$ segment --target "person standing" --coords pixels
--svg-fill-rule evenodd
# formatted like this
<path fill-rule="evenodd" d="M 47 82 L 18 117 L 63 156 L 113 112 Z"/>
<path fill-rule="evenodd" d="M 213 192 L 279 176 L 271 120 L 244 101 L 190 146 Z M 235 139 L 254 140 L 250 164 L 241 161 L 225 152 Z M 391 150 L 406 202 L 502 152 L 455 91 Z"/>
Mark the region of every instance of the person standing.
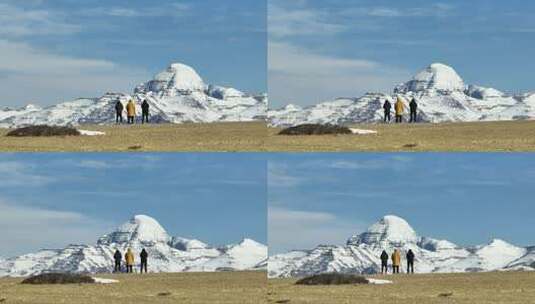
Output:
<path fill-rule="evenodd" d="M 147 274 L 147 264 L 148 254 L 144 248 L 143 248 L 140 254 L 140 262 L 141 260 L 140 269 L 140 273 L 143 273 L 143 269 Z"/>
<path fill-rule="evenodd" d="M 116 123 L 121 123 L 123 122 L 123 118 L 122 114 L 124 109 L 124 107 L 120 100 L 118 100 L 115 106 L 116 114 Z"/>
<path fill-rule="evenodd" d="M 405 109 L 404 103 L 403 102 L 401 96 L 398 96 L 395 105 L 395 111 L 396 123 L 402 123 L 403 114 Z"/>
<path fill-rule="evenodd" d="M 120 272 L 121 270 L 121 264 L 122 256 L 121 252 L 117 249 L 115 252 L 113 257 L 114 257 L 115 266 L 114 267 L 114 272 Z"/>
<path fill-rule="evenodd" d="M 384 113 L 384 122 L 390 122 L 391 120 L 391 113 L 390 115 L 391 108 L 391 104 L 389 100 L 387 99 L 386 99 L 383 105 Z"/>
<path fill-rule="evenodd" d="M 126 267 L 127 273 L 133 273 L 134 257 L 134 255 L 131 249 L 129 247 L 125 255 Z"/>
<path fill-rule="evenodd" d="M 128 124 L 134 124 L 135 120 L 136 113 L 135 104 L 133 100 L 134 99 L 130 99 L 126 106 L 127 110 L 127 114 Z"/>
<path fill-rule="evenodd" d="M 410 112 L 410 120 L 411 124 L 412 122 L 416 123 L 417 119 L 417 108 L 418 106 L 414 97 L 409 104 Z"/>
<path fill-rule="evenodd" d="M 380 257 L 381 261 L 381 274 L 387 274 L 388 270 L 388 259 L 389 257 L 386 251 L 384 249 Z"/>
<path fill-rule="evenodd" d="M 406 255 L 407 263 L 407 273 L 414 273 L 414 262 L 415 256 L 412 250 L 410 248 Z"/>
<path fill-rule="evenodd" d="M 149 108 L 150 108 L 149 104 L 146 99 L 142 102 L 141 109 L 142 107 L 142 124 L 146 122 L 147 123 L 149 123 Z"/>
<path fill-rule="evenodd" d="M 395 249 L 391 257 L 393 266 L 393 272 L 394 274 L 398 273 L 399 275 L 399 271 L 401 262 L 401 258 L 400 253 L 398 249 Z"/>

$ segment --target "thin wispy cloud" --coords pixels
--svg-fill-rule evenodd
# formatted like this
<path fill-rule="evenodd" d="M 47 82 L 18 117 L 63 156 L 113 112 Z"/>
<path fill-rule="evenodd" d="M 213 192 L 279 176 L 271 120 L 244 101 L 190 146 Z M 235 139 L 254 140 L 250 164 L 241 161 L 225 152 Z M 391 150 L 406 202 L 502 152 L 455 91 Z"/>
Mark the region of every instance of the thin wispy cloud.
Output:
<path fill-rule="evenodd" d="M 0 6 L 0 14 L 3 18 L 0 18 L 0 37 L 6 38 L 7 37 L 15 38 L 29 36 L 52 35 L 61 35 L 77 33 L 81 30 L 80 26 L 66 22 L 64 16 L 57 12 L 53 12 L 48 10 L 23 8 L 9 3 L 2 3 Z"/>
<path fill-rule="evenodd" d="M 97 59 L 72 57 L 55 54 L 43 49 L 34 47 L 26 43 L 14 42 L 6 40 L 0 40 L 0 73 L 2 80 L 0 84 L 0 89 L 4 94 L 5 103 L 12 105 L 11 101 L 19 100 L 24 103 L 33 102 L 55 103 L 80 97 L 95 97 L 114 90 L 129 92 L 134 85 L 149 77 L 150 73 L 136 68 L 120 65 L 110 61 Z"/>
<path fill-rule="evenodd" d="M 91 244 L 95 243 L 98 237 L 110 226 L 108 223 L 90 218 L 76 212 L 31 207 L 0 201 L 0 230 L 8 232 L 0 234 L 0 243 L 9 245 L 0 249 L 0 255 L 6 257 L 18 255 L 31 252 L 37 249 L 54 248 L 62 248 L 70 244 Z"/>
<path fill-rule="evenodd" d="M 268 210 L 268 226 L 269 254 L 271 255 L 291 250 L 306 249 L 313 248 L 321 244 L 344 244 L 347 238 L 355 233 L 361 232 L 366 225 L 358 222 L 348 222 L 332 213 L 301 210 L 295 210 L 278 207 L 272 207 L 274 204 L 270 203 Z"/>
<path fill-rule="evenodd" d="M 301 7 L 291 9 L 272 3 L 268 3 L 268 19 L 269 35 L 276 37 L 282 37 L 304 35 L 328 35 L 341 32 L 345 30 L 345 26 L 338 24 L 328 22 L 329 16 L 327 13 L 318 10 L 314 10 Z"/>
<path fill-rule="evenodd" d="M 190 11 L 190 5 L 183 3 L 172 3 L 170 4 L 165 4 L 157 6 L 144 7 L 143 9 L 139 8 L 114 6 L 108 7 L 99 7 L 89 8 L 79 12 L 78 14 L 86 16 L 96 16 L 100 17 L 104 16 L 129 18 L 148 17 L 179 17 L 183 16 Z"/>
<path fill-rule="evenodd" d="M 273 162 L 269 161 L 267 166 L 268 170 L 267 175 L 268 187 L 293 187 L 299 184 L 303 181 L 303 178 L 292 175 L 288 170 L 287 166 L 281 163 Z"/>
<path fill-rule="evenodd" d="M 42 186 L 54 182 L 56 179 L 53 177 L 35 172 L 33 165 L 20 161 L 0 161 L 0 188 L 14 187 L 25 186 L 23 187 Z"/>
<path fill-rule="evenodd" d="M 102 159 L 94 159 L 88 158 L 81 161 L 66 159 L 60 162 L 64 165 L 79 167 L 81 168 L 105 170 L 112 169 L 138 168 L 153 169 L 157 166 L 163 165 L 162 163 L 163 159 L 154 155 L 147 155 L 138 154 L 134 155 L 130 155 L 118 160 Z"/>
<path fill-rule="evenodd" d="M 410 76 L 410 72 L 396 67 L 388 66 L 372 60 L 349 58 L 315 53 L 309 49 L 285 43 L 271 41 L 268 45 L 268 70 L 270 90 L 270 100 L 272 109 L 290 102 L 295 102 L 301 104 L 311 104 L 339 97 L 348 97 L 359 96 L 369 91 L 386 91 Z"/>
<path fill-rule="evenodd" d="M 355 16 L 386 17 L 388 18 L 397 17 L 409 18 L 416 17 L 442 17 L 453 13 L 455 9 L 455 6 L 444 3 L 434 3 L 426 6 L 420 7 L 397 8 L 393 7 L 367 7 L 351 9 L 342 13 L 345 14 Z"/>
<path fill-rule="evenodd" d="M 294 168 L 306 168 L 329 169 L 352 170 L 368 170 L 391 169 L 406 169 L 413 160 L 413 157 L 402 155 L 393 155 L 388 157 L 367 159 L 354 159 L 349 158 L 345 159 L 338 159 L 334 160 L 327 158 L 323 159 L 307 160 L 294 164 Z"/>

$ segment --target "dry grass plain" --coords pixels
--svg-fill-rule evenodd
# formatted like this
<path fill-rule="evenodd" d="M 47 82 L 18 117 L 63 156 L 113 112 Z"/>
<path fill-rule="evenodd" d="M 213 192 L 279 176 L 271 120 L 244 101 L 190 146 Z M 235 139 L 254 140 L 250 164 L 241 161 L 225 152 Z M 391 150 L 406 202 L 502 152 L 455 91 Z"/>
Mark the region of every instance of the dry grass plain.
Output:
<path fill-rule="evenodd" d="M 350 126 L 357 128 L 376 130 L 378 134 L 361 135 L 284 136 L 276 134 L 282 129 L 276 128 L 267 128 L 264 122 L 233 123 L 183 124 L 125 125 L 97 126 L 85 125 L 79 128 L 106 132 L 105 136 L 75 136 L 42 138 L 38 137 L 13 138 L 5 136 L 9 129 L 0 129 L 0 152 L 55 152 L 59 151 L 72 152 L 119 152 L 154 151 L 213 152 L 324 152 L 345 151 L 349 152 L 366 151 L 384 152 L 407 151 L 426 151 L 461 152 L 478 151 L 535 151 L 535 121 L 503 121 L 498 122 L 447 123 L 435 124 L 367 124 Z"/>
<path fill-rule="evenodd" d="M 104 303 L 108 304 L 133 303 L 253 303 L 265 303 L 267 299 L 267 285 L 266 272 L 256 272 L 188 273 L 133 275 L 122 274 L 118 275 L 99 275 L 97 276 L 120 280 L 120 283 L 110 284 L 60 285 L 20 285 L 21 279 L 0 279 L 0 302 L 8 304 L 15 303 L 77 303 L 81 304 L 90 303 Z"/>
<path fill-rule="evenodd" d="M 0 151 L 9 152 L 19 151 L 30 152 L 55 152 L 59 151 L 76 152 L 116 152 L 127 151 L 131 152 L 140 151 L 193 151 L 206 152 L 215 151 L 219 152 L 234 151 L 262 151 L 267 134 L 267 128 L 264 122 L 250 122 L 246 123 L 216 123 L 202 124 L 198 123 L 178 124 L 120 125 L 84 125 L 78 128 L 86 130 L 103 131 L 107 135 L 99 136 L 33 137 L 27 137 L 17 138 L 4 136 L 10 129 L 0 129 Z"/>
<path fill-rule="evenodd" d="M 383 152 L 404 151 L 432 151 L 455 152 L 482 151 L 535 151 L 535 121 L 504 121 L 498 122 L 445 123 L 435 124 L 372 124 L 354 125 L 350 127 L 379 131 L 377 134 L 363 135 L 331 135 L 309 136 L 281 136 L 276 134 L 282 129 L 274 128 L 269 128 L 268 138 L 266 142 L 266 149 L 270 151 L 304 152 L 311 151 L 325 152 L 344 151 L 379 151 Z"/>
<path fill-rule="evenodd" d="M 535 303 L 535 272 L 495 272 L 491 273 L 441 274 L 387 276 L 386 279 L 392 280 L 394 284 L 384 285 L 307 286 L 294 285 L 296 279 L 268 279 L 268 303 L 286 303 L 291 304 L 304 303 L 311 304 L 316 303 L 320 304 L 327 303 L 354 303 L 377 304 L 389 303 L 402 304 L 408 303 L 433 304 L 453 304 L 491 304 L 495 303 L 520 304 Z M 376 278 L 385 278 L 380 276 Z"/>

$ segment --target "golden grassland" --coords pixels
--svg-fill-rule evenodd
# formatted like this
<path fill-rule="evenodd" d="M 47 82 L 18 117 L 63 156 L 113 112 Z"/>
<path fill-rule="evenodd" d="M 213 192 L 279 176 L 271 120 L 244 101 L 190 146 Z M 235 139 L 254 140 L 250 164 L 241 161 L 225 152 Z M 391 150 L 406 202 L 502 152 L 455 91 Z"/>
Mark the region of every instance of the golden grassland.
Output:
<path fill-rule="evenodd" d="M 125 151 L 129 152 L 142 151 L 197 151 L 204 152 L 215 151 L 219 152 L 234 151 L 261 151 L 263 147 L 267 133 L 267 128 L 264 122 L 242 122 L 240 123 L 210 123 L 204 124 L 198 123 L 176 124 L 118 125 L 83 125 L 78 128 L 86 130 L 103 131 L 107 135 L 97 136 L 33 137 L 25 137 L 17 138 L 4 136 L 10 129 L 0 129 L 0 151 L 9 152 L 25 151 L 30 152 L 54 152 L 58 151 L 77 152 L 116 152 Z"/>
<path fill-rule="evenodd" d="M 20 285 L 21 279 L 12 279 L 6 278 L 0 279 L 0 303 L 81 303 L 104 303 L 108 304 L 133 303 L 266 303 L 267 291 L 267 274 L 263 271 L 251 271 L 249 272 L 190 273 L 155 274 L 141 275 L 137 274 L 103 275 L 98 275 L 98 277 L 117 279 L 120 283 L 110 284 L 41 285 Z"/>
<path fill-rule="evenodd" d="M 498 122 L 443 123 L 437 124 L 366 124 L 350 126 L 357 128 L 376 130 L 378 134 L 360 135 L 279 136 L 280 128 L 269 128 L 262 122 L 162 124 L 142 125 L 109 125 L 105 126 L 85 125 L 79 128 L 88 130 L 103 131 L 107 134 L 103 136 L 30 137 L 16 138 L 5 136 L 9 129 L 0 129 L 0 152 L 55 152 L 59 151 L 72 152 L 125 152 L 148 151 L 219 152 L 324 152 L 345 151 L 349 152 L 364 151 L 384 152 L 405 151 L 421 152 L 426 151 L 460 152 L 479 151 L 485 152 L 489 151 L 535 151 L 535 121 L 504 121 Z"/>
<path fill-rule="evenodd" d="M 433 304 L 451 303 L 462 304 L 491 304 L 495 303 L 520 304 L 535 303 L 535 272 L 493 272 L 489 273 L 437 274 L 414 275 L 374 276 L 378 278 L 392 280 L 394 284 L 380 285 L 349 285 L 327 286 L 309 286 L 295 285 L 295 279 L 268 279 L 268 303 L 287 303 L 291 304 L 298 303 L 357 303 L 376 304 L 391 303 L 402 304 L 406 303 Z"/>
<path fill-rule="evenodd" d="M 281 136 L 276 134 L 282 129 L 276 128 L 269 128 L 268 138 L 266 142 L 266 148 L 270 151 L 288 151 L 297 152 L 316 151 L 320 152 L 337 151 L 382 151 L 386 152 L 399 151 L 438 151 L 451 152 L 456 151 L 460 152 L 471 151 L 535 151 L 535 121 L 502 121 L 497 122 L 444 123 L 436 124 L 421 123 L 417 124 L 370 124 L 354 125 L 350 127 L 379 131 L 377 134 L 363 135 L 332 135 L 310 136 Z"/>

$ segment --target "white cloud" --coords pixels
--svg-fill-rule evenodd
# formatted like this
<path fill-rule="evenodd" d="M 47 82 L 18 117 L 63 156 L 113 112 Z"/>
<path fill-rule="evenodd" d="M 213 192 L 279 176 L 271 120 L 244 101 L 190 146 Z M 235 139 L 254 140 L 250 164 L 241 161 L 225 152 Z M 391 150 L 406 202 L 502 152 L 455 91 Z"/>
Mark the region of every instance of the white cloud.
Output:
<path fill-rule="evenodd" d="M 80 26 L 65 22 L 60 14 L 48 10 L 30 9 L 26 9 L 6 3 L 2 3 L 0 6 L 0 14 L 3 18 L 0 18 L 0 37 L 17 37 L 43 35 L 60 35 L 76 33 L 80 31 Z"/>
<path fill-rule="evenodd" d="M 302 179 L 299 177 L 291 175 L 288 171 L 287 166 L 281 163 L 273 162 L 268 162 L 267 169 L 268 169 L 267 176 L 268 187 L 293 187 L 297 185 L 302 182 Z"/>
<path fill-rule="evenodd" d="M 130 18 L 131 17 L 165 17 L 163 16 L 176 17 L 183 16 L 186 12 L 190 10 L 190 5 L 183 3 L 174 3 L 167 5 L 162 5 L 147 7 L 141 9 L 137 9 L 132 7 L 120 7 L 116 6 L 108 7 L 96 7 L 84 10 L 78 13 L 87 16 L 95 16 L 99 17 L 103 16 L 120 17 Z"/>
<path fill-rule="evenodd" d="M 329 15 L 321 11 L 304 8 L 293 9 L 289 9 L 273 4 L 268 4 L 268 28 L 269 34 L 278 37 L 282 37 L 300 35 L 328 35 L 344 31 L 345 27 L 344 26 L 327 21 Z"/>
<path fill-rule="evenodd" d="M 149 155 L 138 154 L 134 155 L 126 156 L 120 159 L 94 159 L 86 158 L 82 160 L 74 159 L 64 159 L 59 161 L 58 165 L 78 167 L 83 168 L 97 170 L 115 169 L 138 168 L 149 169 L 154 169 L 163 163 L 164 159 L 159 156 L 155 155 Z"/>
<path fill-rule="evenodd" d="M 294 210 L 278 207 L 268 207 L 268 240 L 270 254 L 275 254 L 295 249 L 310 249 L 322 244 L 334 244 L 332 245 L 344 244 L 348 237 L 363 230 L 366 226 L 361 223 L 355 222 L 348 222 L 331 213 L 325 212 L 316 212 L 300 210 Z"/>
<path fill-rule="evenodd" d="M 27 187 L 34 186 L 39 186 L 47 184 L 53 182 L 55 179 L 49 176 L 41 175 L 34 172 L 32 165 L 21 161 L 0 161 L 0 187 L 14 187 L 23 186 Z"/>
<path fill-rule="evenodd" d="M 50 104 L 81 97 L 96 97 L 109 91 L 118 91 L 129 92 L 136 84 L 147 79 L 150 75 L 145 71 L 134 68 L 122 66 L 109 61 L 97 59 L 75 58 L 51 53 L 46 50 L 36 48 L 28 44 L 4 40 L 0 40 L 0 90 L 3 94 L 3 105 L 19 105 L 31 102 L 42 104 Z"/>
<path fill-rule="evenodd" d="M 338 97 L 356 97 L 370 91 L 378 91 L 389 92 L 394 85 L 406 80 L 410 76 L 410 72 L 394 67 L 385 65 L 371 60 L 344 58 L 318 54 L 302 47 L 298 47 L 287 43 L 270 41 L 268 45 L 268 79 L 270 101 L 274 108 L 292 102 L 304 105 L 313 104 Z"/>
<path fill-rule="evenodd" d="M 346 14 L 362 16 L 381 17 L 390 17 L 388 18 L 397 17 L 434 17 L 445 16 L 449 14 L 454 10 L 454 6 L 448 4 L 442 3 L 437 3 L 429 6 L 423 7 L 403 8 L 381 7 L 376 7 L 358 8 L 350 10 Z"/>
<path fill-rule="evenodd" d="M 98 236 L 103 234 L 109 225 L 99 221 L 91 219 L 79 213 L 67 211 L 44 209 L 0 202 L 0 231 L 5 232 L 0 235 L 0 243 L 5 245 L 0 250 L 0 255 L 6 257 L 13 256 L 36 251 L 45 248 L 62 248 L 69 244 L 91 244 L 95 243 Z"/>

